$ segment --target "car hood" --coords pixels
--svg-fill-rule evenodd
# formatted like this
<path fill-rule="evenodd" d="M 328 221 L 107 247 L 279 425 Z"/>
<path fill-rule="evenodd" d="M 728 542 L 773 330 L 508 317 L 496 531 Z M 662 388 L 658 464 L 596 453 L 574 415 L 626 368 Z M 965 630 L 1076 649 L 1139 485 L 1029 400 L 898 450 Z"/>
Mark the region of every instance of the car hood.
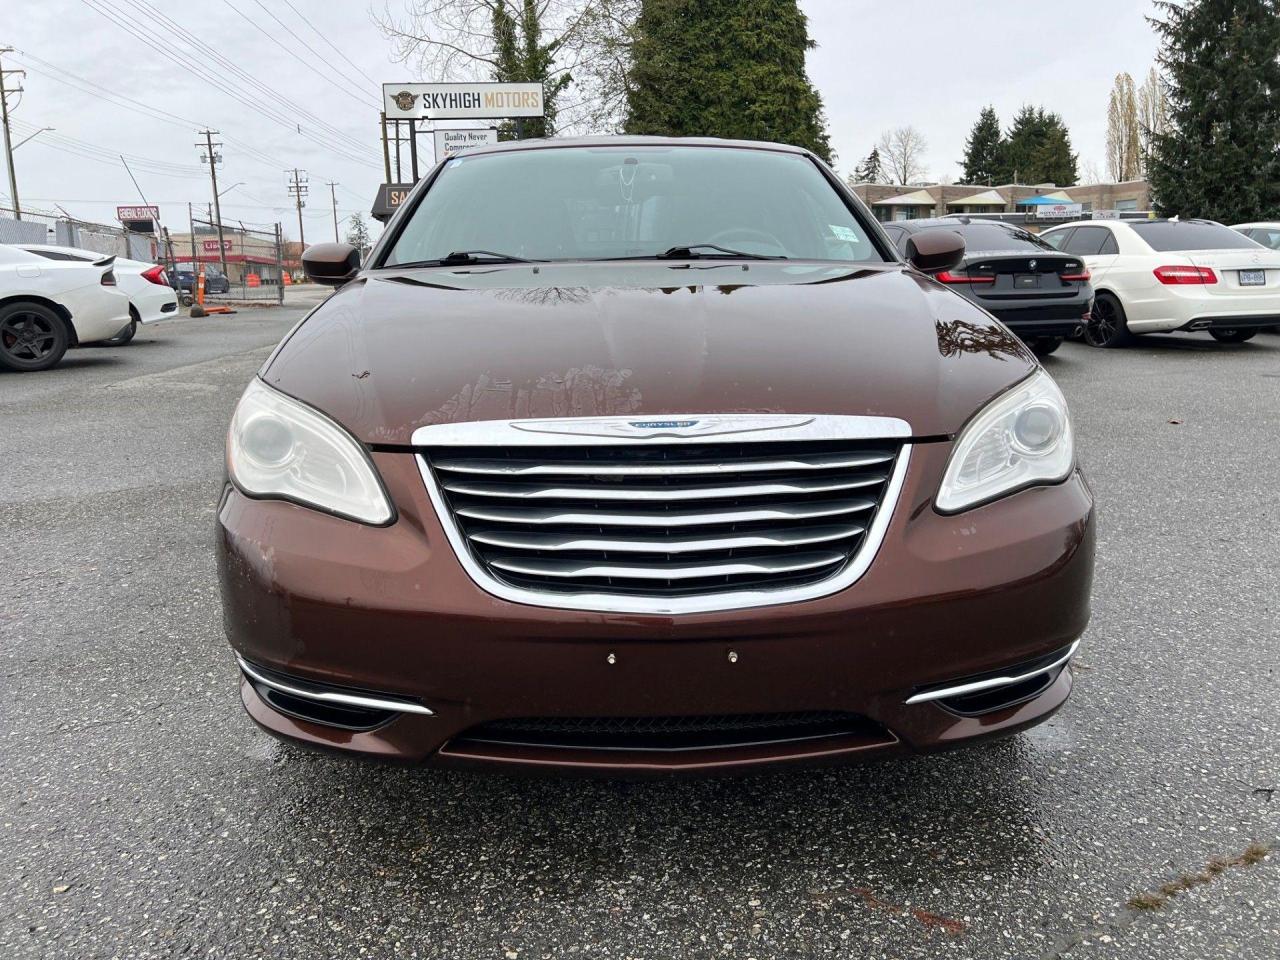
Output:
<path fill-rule="evenodd" d="M 954 434 L 981 404 L 1030 373 L 1036 362 L 1015 336 L 964 298 L 901 266 L 696 262 L 549 264 L 367 272 L 325 301 L 280 345 L 261 371 L 267 383 L 326 412 L 367 444 L 408 444 L 414 429 L 425 425 L 496 419 L 722 413 L 835 414 L 896 417 L 908 422 L 915 437 Z"/>

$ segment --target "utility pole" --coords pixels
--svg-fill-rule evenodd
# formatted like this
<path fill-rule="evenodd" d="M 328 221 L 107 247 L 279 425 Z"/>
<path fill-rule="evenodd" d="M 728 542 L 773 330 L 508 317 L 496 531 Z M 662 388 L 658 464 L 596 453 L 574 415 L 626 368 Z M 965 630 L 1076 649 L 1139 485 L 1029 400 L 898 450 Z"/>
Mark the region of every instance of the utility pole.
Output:
<path fill-rule="evenodd" d="M 196 144 L 197 148 L 202 148 L 207 152 L 201 156 L 202 162 L 209 162 L 212 184 L 214 213 L 216 221 L 221 269 L 224 276 L 229 278 L 221 217 L 216 174 L 216 164 L 222 161 L 221 154 L 217 151 L 222 145 L 221 141 L 215 144 L 211 138 L 219 132 L 206 129 L 200 132 L 205 138 L 205 144 Z"/>
<path fill-rule="evenodd" d="M 338 219 L 337 212 L 335 186 L 338 185 L 334 182 L 326 182 L 330 188 L 333 213 L 334 233 L 335 243 L 339 243 Z"/>
<path fill-rule="evenodd" d="M 306 172 L 294 167 L 291 171 L 284 171 L 292 176 L 292 180 L 288 186 L 289 195 L 294 198 L 296 204 L 299 230 L 300 257 L 305 247 L 304 231 L 302 214 L 302 210 L 305 205 L 305 198 L 309 190 Z"/>
<path fill-rule="evenodd" d="M 5 79 L 8 74 L 16 74 L 25 78 L 25 70 L 4 70 L 0 63 L 0 121 L 3 127 L 3 136 L 7 162 L 10 192 L 15 219 L 22 220 L 21 210 L 17 187 L 10 127 L 9 107 L 7 97 L 9 93 L 21 93 L 24 89 L 20 86 L 12 90 L 7 89 Z M 0 47 L 0 54 L 12 52 L 13 47 Z"/>

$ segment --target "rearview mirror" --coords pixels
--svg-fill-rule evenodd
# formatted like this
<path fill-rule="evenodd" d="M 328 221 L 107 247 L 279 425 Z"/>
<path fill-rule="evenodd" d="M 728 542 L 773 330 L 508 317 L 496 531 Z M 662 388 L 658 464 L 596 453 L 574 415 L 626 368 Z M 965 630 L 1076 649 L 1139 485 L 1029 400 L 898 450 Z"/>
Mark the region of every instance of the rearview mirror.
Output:
<path fill-rule="evenodd" d="M 926 273 L 934 273 L 947 270 L 959 264 L 965 253 L 965 241 L 957 232 L 943 228 L 924 230 L 909 237 L 906 246 L 906 256 L 908 261 L 919 270 Z"/>
<path fill-rule="evenodd" d="M 308 279 L 319 284 L 338 286 L 357 276 L 361 266 L 360 252 L 356 247 L 345 243 L 319 243 L 306 248 L 302 255 L 302 266 Z"/>

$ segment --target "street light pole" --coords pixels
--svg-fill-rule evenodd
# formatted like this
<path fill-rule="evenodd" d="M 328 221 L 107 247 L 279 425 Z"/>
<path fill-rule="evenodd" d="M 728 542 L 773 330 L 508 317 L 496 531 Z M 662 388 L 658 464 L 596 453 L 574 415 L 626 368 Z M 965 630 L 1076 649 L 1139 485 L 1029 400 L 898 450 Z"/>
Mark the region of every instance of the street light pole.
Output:
<path fill-rule="evenodd" d="M 207 161 L 210 167 L 212 184 L 214 213 L 216 221 L 221 269 L 224 277 L 229 277 L 227 269 L 226 254 L 216 175 L 216 165 L 221 159 L 215 148 L 222 146 L 221 142 L 215 144 L 211 137 L 219 132 L 207 129 L 200 132 L 205 138 L 204 148 L 207 152 Z M 203 146 L 197 143 L 197 147 Z"/>
<path fill-rule="evenodd" d="M 22 86 L 10 91 L 6 88 L 5 77 L 9 74 L 17 74 L 25 77 L 25 70 L 4 70 L 0 63 L 0 124 L 3 128 L 3 136 L 7 160 L 9 184 L 15 219 L 22 220 L 20 203 L 17 188 L 13 154 L 14 148 L 11 137 L 9 110 L 7 97 L 10 92 L 17 93 L 22 92 Z M 13 48 L 5 47 L 0 48 L 0 54 L 12 52 Z"/>

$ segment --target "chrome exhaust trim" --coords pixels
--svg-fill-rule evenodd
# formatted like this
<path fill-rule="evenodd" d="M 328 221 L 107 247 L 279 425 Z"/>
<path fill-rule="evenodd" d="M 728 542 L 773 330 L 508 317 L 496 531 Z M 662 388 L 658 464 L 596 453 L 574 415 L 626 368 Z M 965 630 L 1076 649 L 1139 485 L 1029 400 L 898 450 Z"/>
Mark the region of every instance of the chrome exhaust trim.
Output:
<path fill-rule="evenodd" d="M 433 711 L 423 705 L 411 701 L 337 692 L 329 689 L 284 683 L 265 674 L 237 655 L 237 662 L 243 674 L 253 682 L 300 699 L 355 708 L 433 716 Z"/>
<path fill-rule="evenodd" d="M 904 702 L 911 705 L 967 695 L 986 690 L 1014 685 L 1059 668 L 1066 664 L 1076 653 L 1081 640 L 1076 640 L 1061 657 L 1048 664 L 1020 674 L 994 677 L 962 684 L 929 690 L 913 695 Z"/>

